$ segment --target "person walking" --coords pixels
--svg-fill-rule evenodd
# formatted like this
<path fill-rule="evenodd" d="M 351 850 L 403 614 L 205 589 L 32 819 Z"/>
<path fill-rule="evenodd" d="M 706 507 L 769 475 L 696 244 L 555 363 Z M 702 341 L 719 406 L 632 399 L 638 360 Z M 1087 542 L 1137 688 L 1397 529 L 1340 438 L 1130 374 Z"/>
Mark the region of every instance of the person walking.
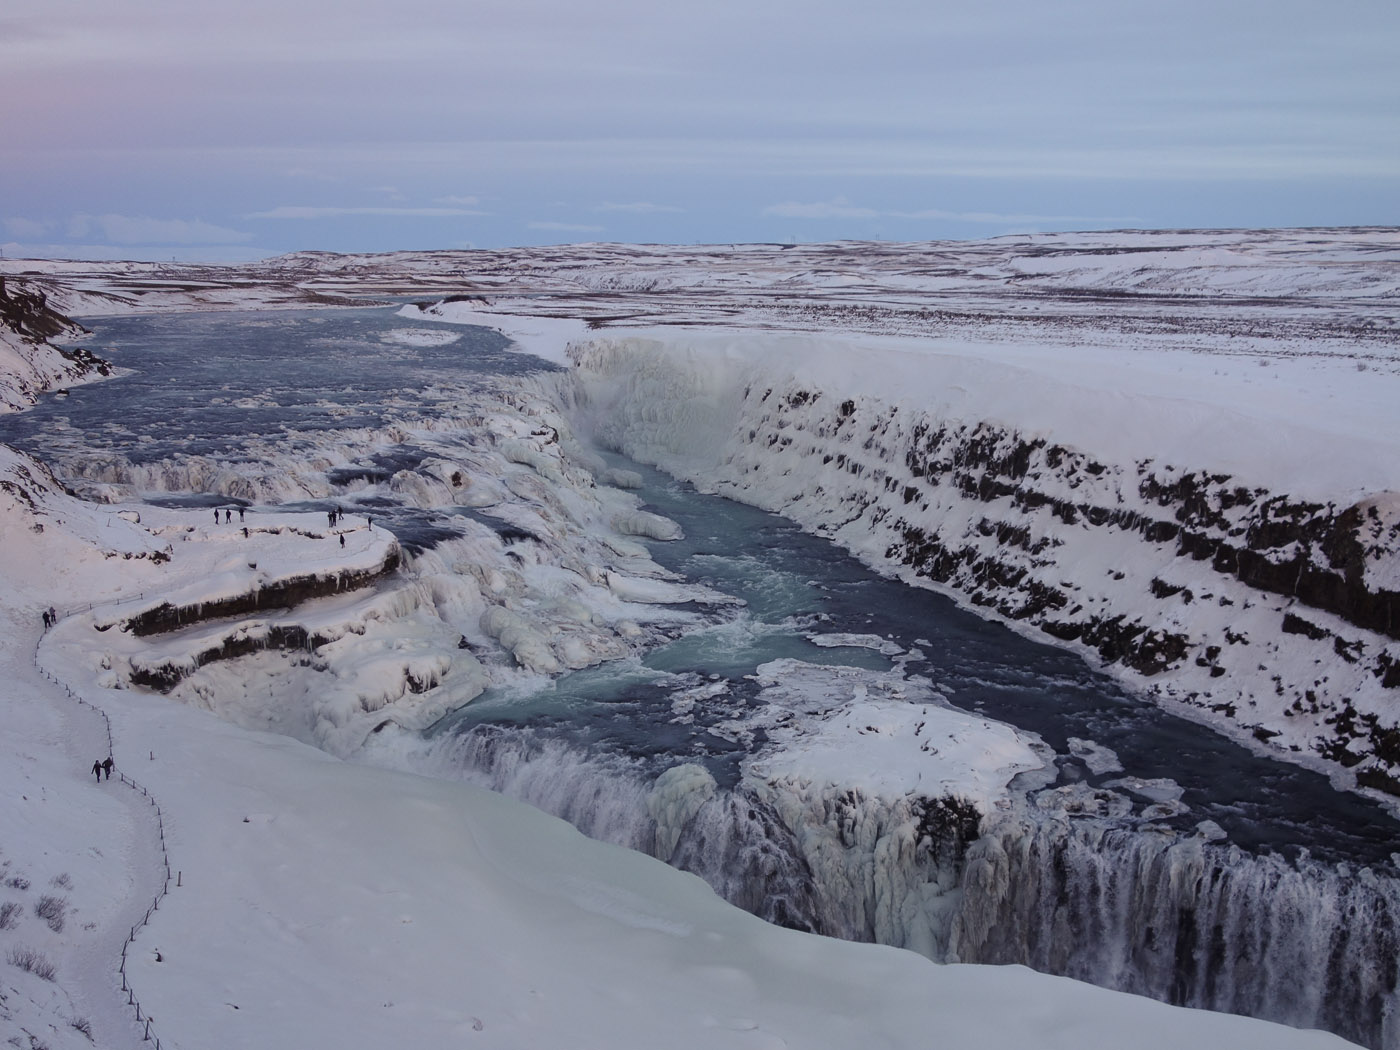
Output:
<path fill-rule="evenodd" d="M 102 764 L 102 769 L 105 771 L 106 777 L 109 780 L 114 767 L 114 761 L 110 754 L 109 755 Z"/>
<path fill-rule="evenodd" d="M 245 508 L 241 506 L 238 509 L 240 521 L 242 523 L 245 519 Z"/>
<path fill-rule="evenodd" d="M 92 767 L 92 771 L 97 781 L 100 783 L 102 779 L 103 764 L 100 760 L 95 760 Z"/>

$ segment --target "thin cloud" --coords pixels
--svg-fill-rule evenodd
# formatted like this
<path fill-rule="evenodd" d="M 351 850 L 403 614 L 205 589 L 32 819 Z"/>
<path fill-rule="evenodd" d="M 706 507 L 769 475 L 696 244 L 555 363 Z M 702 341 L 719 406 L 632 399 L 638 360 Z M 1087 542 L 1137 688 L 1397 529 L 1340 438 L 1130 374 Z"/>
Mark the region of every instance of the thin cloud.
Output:
<path fill-rule="evenodd" d="M 290 178 L 300 178 L 323 182 L 337 183 L 345 181 L 342 176 L 326 173 L 299 166 L 295 166 L 288 169 L 283 173 Z"/>
<path fill-rule="evenodd" d="M 829 201 L 805 203 L 789 201 L 764 208 L 763 214 L 787 218 L 824 220 L 835 219 L 863 219 L 886 218 L 911 220 L 948 221 L 990 225 L 1064 223 L 1078 222 L 1100 224 L 1108 222 L 1134 222 L 1136 218 L 1128 216 L 1042 215 L 984 212 L 960 212 L 936 209 L 925 209 L 913 211 L 875 209 L 851 204 L 844 196 Z"/>
<path fill-rule="evenodd" d="M 52 259 L 96 261 L 167 261 L 176 256 L 181 262 L 234 263 L 255 261 L 277 254 L 269 250 L 248 245 L 131 245 L 76 243 L 31 243 L 9 242 L 0 245 L 5 255 L 12 258 Z"/>
<path fill-rule="evenodd" d="M 481 198 L 472 195 L 464 196 L 458 196 L 450 195 L 433 198 L 434 203 L 438 204 L 471 207 L 481 204 Z"/>
<path fill-rule="evenodd" d="M 439 217 L 468 216 L 481 216 L 489 213 L 476 210 L 452 207 L 436 208 L 408 208 L 388 206 L 342 207 L 280 206 L 269 210 L 247 214 L 244 219 L 291 220 L 308 220 L 354 216 Z"/>
<path fill-rule="evenodd" d="M 685 210 L 677 206 L 657 204 L 648 202 L 618 203 L 606 202 L 595 206 L 592 210 L 596 212 L 610 212 L 640 214 L 680 213 Z"/>
<path fill-rule="evenodd" d="M 21 217 L 5 218 L 3 225 L 8 235 L 14 238 L 28 240 L 40 238 L 46 235 L 49 226 L 45 223 Z"/>
<path fill-rule="evenodd" d="M 900 218 L 932 220 L 948 220 L 989 225 L 1063 223 L 1077 222 L 1101 224 L 1107 222 L 1134 222 L 1136 218 L 1129 216 L 1038 215 L 983 212 L 953 212 L 930 209 L 912 212 L 886 212 L 881 214 Z"/>
<path fill-rule="evenodd" d="M 864 219 L 880 217 L 882 213 L 870 208 L 854 206 L 843 197 L 838 197 L 832 200 L 823 202 L 803 203 L 791 201 L 773 205 L 764 209 L 763 214 L 787 218 L 808 219 Z"/>
<path fill-rule="evenodd" d="M 550 221 L 532 221 L 527 224 L 527 228 L 534 230 L 573 233 L 592 233 L 603 232 L 605 228 L 601 226 Z"/>
<path fill-rule="evenodd" d="M 96 216 L 78 213 L 69 220 L 67 231 L 69 238 L 82 239 L 97 231 L 110 243 L 127 245 L 237 244 L 253 240 L 252 234 L 196 220 L 173 220 L 111 214 Z"/>

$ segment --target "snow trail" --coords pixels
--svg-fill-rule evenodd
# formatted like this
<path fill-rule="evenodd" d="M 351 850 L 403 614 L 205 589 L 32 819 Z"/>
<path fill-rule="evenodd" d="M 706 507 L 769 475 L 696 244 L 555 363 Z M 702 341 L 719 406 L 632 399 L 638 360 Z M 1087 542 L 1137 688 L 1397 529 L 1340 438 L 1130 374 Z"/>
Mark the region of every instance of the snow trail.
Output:
<path fill-rule="evenodd" d="M 109 863 L 120 863 L 133 887 L 114 914 L 97 925 L 94 941 L 67 947 L 59 965 L 78 1016 L 89 1021 L 96 1045 L 118 1050 L 161 1045 L 152 1019 L 148 1018 L 124 975 L 125 957 L 140 941 L 140 931 L 154 902 L 164 894 L 168 881 L 159 810 L 154 801 L 117 763 L 115 785 L 109 773 L 98 786 L 120 803 L 125 816 L 120 857 L 108 858 Z M 35 685 L 58 709 L 66 730 L 64 737 L 73 768 L 83 776 L 90 775 L 88 756 L 116 759 L 110 717 L 104 709 L 81 697 L 44 667 L 40 659 L 43 636 L 38 637 L 34 647 Z"/>

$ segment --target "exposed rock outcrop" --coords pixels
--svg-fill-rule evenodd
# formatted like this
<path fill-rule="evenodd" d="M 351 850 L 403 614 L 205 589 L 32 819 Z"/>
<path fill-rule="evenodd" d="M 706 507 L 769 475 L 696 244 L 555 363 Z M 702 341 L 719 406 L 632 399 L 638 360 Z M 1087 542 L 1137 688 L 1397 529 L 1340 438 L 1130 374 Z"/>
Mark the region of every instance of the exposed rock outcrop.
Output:
<path fill-rule="evenodd" d="M 50 308 L 45 294 L 0 275 L 0 412 L 30 406 L 44 391 L 84 381 L 92 377 L 110 375 L 109 363 L 85 349 L 62 349 L 49 341 L 56 338 L 75 339 L 86 333 L 85 329 Z"/>

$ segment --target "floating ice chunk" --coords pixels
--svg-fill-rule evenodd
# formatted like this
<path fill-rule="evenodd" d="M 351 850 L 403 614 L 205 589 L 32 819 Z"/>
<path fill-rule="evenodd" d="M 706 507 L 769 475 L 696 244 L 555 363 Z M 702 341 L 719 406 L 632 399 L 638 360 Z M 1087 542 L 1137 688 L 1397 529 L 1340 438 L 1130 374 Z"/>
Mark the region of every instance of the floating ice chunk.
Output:
<path fill-rule="evenodd" d="M 1083 761 L 1094 775 L 1099 775 L 1122 771 L 1124 767 L 1115 752 L 1093 741 L 1081 738 L 1071 737 L 1068 742 L 1071 755 Z"/>
<path fill-rule="evenodd" d="M 717 678 L 702 685 L 678 691 L 671 695 L 671 710 L 673 714 L 682 719 L 691 717 L 695 708 L 699 702 L 721 696 L 730 691 L 729 683 L 722 678 Z"/>
<path fill-rule="evenodd" d="M 817 647 L 830 648 L 846 646 L 872 649 L 888 656 L 898 655 L 904 652 L 903 648 L 894 642 L 873 634 L 835 633 L 809 633 L 804 636 Z"/>
<path fill-rule="evenodd" d="M 626 648 L 619 640 L 605 633 L 565 634 L 554 642 L 555 654 L 570 669 L 578 669 L 621 658 L 627 654 Z"/>
<path fill-rule="evenodd" d="M 660 515 L 638 510 L 617 515 L 611 524 L 616 531 L 625 535 L 641 536 L 652 539 L 668 541 L 682 538 L 683 532 L 677 523 Z"/>
<path fill-rule="evenodd" d="M 1201 837 L 1210 842 L 1217 842 L 1226 840 L 1228 835 L 1220 825 L 1212 820 L 1204 820 L 1197 823 L 1196 828 Z"/>
<path fill-rule="evenodd" d="M 1146 779 L 1133 776 L 1128 776 L 1106 782 L 1104 786 L 1123 789 L 1154 802 L 1160 803 L 1178 801 L 1184 792 L 1183 788 L 1173 780 L 1165 778 Z"/>
<path fill-rule="evenodd" d="M 616 573 L 607 573 L 607 583 L 613 594 L 625 601 L 647 604 L 680 604 L 688 602 L 698 602 L 706 604 L 743 604 L 743 601 L 699 585 L 679 584 L 661 580 L 627 576 Z"/>
<path fill-rule="evenodd" d="M 1180 816 L 1190 811 L 1190 807 L 1184 803 L 1177 800 L 1171 800 L 1163 802 L 1156 803 L 1145 808 L 1142 813 L 1143 818 L 1149 820 L 1161 820 Z"/>

